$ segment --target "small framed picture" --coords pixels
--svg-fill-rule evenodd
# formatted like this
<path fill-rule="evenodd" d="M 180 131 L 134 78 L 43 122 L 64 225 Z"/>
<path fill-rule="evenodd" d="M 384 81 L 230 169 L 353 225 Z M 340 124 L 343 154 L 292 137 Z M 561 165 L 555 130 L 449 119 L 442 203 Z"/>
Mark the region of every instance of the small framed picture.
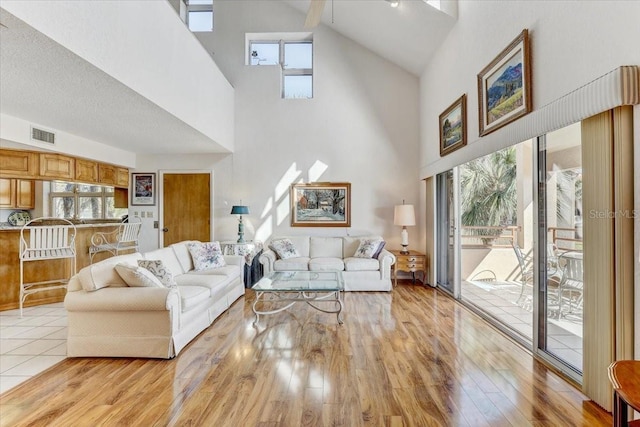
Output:
<path fill-rule="evenodd" d="M 439 117 L 440 149 L 440 155 L 444 156 L 466 145 L 467 143 L 466 118 L 466 94 L 464 94 L 459 98 L 442 113 Z"/>
<path fill-rule="evenodd" d="M 136 206 L 151 206 L 155 205 L 156 193 L 156 173 L 132 173 L 131 205 Z"/>
<path fill-rule="evenodd" d="M 478 74 L 479 118 L 479 136 L 484 136 L 529 113 L 532 109 L 531 90 L 531 72 L 528 30 L 524 29 L 497 57 Z"/>

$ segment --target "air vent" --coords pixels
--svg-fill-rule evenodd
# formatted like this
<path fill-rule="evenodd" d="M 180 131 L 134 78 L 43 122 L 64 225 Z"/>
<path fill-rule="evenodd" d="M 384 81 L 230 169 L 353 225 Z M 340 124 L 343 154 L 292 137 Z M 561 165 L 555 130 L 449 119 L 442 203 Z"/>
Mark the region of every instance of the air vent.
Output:
<path fill-rule="evenodd" d="M 47 131 L 33 127 L 31 129 L 31 138 L 34 140 L 43 142 L 51 144 L 55 144 L 55 134 L 52 132 Z"/>

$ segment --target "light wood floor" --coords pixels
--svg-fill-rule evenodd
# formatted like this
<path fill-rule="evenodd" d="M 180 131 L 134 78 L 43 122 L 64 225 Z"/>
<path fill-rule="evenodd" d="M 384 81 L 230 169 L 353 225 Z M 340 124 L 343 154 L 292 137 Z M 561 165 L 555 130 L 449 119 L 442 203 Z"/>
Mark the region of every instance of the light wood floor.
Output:
<path fill-rule="evenodd" d="M 314 426 L 441 426 L 546 426 L 611 425 L 612 417 L 542 365 L 533 361 L 531 356 L 453 300 L 430 288 L 401 284 L 391 293 L 345 293 L 344 325 L 338 326 L 335 315 L 321 313 L 301 303 L 282 313 L 261 318 L 259 326 L 254 328 L 251 305 L 255 295 L 250 290 L 174 360 L 112 359 L 69 359 L 0 396 L 0 426 Z"/>

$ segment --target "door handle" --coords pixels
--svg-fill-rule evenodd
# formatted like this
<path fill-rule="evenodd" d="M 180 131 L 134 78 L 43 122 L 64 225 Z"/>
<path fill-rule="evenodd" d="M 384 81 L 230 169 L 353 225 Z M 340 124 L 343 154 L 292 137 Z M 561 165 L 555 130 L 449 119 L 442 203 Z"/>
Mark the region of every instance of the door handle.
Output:
<path fill-rule="evenodd" d="M 166 233 L 167 232 L 169 231 L 168 228 L 167 229 L 166 227 L 161 230 Z"/>

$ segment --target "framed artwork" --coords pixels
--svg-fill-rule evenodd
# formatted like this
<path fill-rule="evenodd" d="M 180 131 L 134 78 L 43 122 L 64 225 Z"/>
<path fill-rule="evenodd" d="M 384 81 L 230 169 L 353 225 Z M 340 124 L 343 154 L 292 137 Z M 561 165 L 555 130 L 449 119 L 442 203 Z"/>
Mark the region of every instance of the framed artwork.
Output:
<path fill-rule="evenodd" d="M 444 156 L 466 145 L 467 143 L 466 118 L 466 94 L 464 94 L 459 98 L 442 113 L 439 117 L 440 149 L 440 155 Z"/>
<path fill-rule="evenodd" d="M 531 72 L 528 30 L 524 29 L 497 57 L 478 74 L 479 126 L 480 137 L 486 135 L 527 114 L 531 111 Z"/>
<path fill-rule="evenodd" d="M 350 201 L 351 183 L 310 183 L 308 184 L 292 184 L 290 197 L 291 203 L 291 226 L 296 227 L 350 227 L 351 221 Z"/>
<path fill-rule="evenodd" d="M 131 205 L 136 206 L 151 206 L 155 205 L 156 191 L 156 173 L 132 173 L 132 182 Z"/>

